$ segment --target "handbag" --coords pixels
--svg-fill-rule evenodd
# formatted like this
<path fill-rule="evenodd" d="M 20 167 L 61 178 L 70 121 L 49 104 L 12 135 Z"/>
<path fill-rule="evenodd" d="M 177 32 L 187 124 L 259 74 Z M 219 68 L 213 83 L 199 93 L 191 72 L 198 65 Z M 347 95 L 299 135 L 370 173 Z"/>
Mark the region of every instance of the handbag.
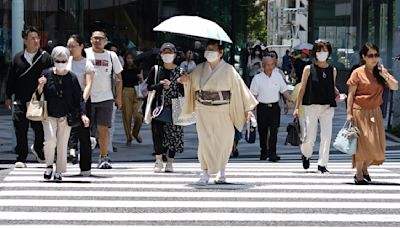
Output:
<path fill-rule="evenodd" d="M 68 125 L 73 128 L 76 127 L 80 126 L 81 124 L 81 116 L 79 112 L 68 112 L 66 116 Z"/>
<path fill-rule="evenodd" d="M 196 114 L 193 112 L 190 118 L 179 118 L 180 115 L 182 111 L 184 103 L 184 97 L 180 97 L 176 98 L 173 98 L 172 101 L 172 120 L 174 125 L 182 126 L 186 126 L 197 123 L 196 122 Z"/>
<path fill-rule="evenodd" d="M 162 106 L 158 106 L 153 112 L 153 119 L 163 122 L 168 123 L 172 123 L 172 112 L 171 108 Z"/>
<path fill-rule="evenodd" d="M 245 140 L 248 143 L 255 143 L 256 137 L 256 132 L 257 122 L 255 118 L 254 117 L 250 117 L 252 118 L 246 122 Z"/>
<path fill-rule="evenodd" d="M 136 94 L 136 98 L 143 98 L 148 95 L 147 85 L 147 81 L 146 80 L 141 83 L 139 83 L 139 85 L 134 86 Z"/>
<path fill-rule="evenodd" d="M 152 117 L 151 106 L 156 94 L 156 91 L 154 90 L 150 91 L 148 91 L 147 100 L 144 117 L 144 121 L 146 124 L 150 124 L 152 119 Z M 154 82 L 155 84 L 157 80 L 158 70 L 158 65 L 156 65 L 154 66 L 155 72 L 154 78 Z"/>
<path fill-rule="evenodd" d="M 346 121 L 344 125 L 340 131 L 338 133 L 333 144 L 333 147 L 342 152 L 350 155 L 354 155 L 356 151 L 358 137 L 360 136 L 360 132 L 358 128 L 348 121 Z"/>
<path fill-rule="evenodd" d="M 32 96 L 31 100 L 26 104 L 27 106 L 26 118 L 33 121 L 40 121 L 45 120 L 48 118 L 47 101 L 45 101 L 43 93 L 41 96 L 40 100 L 37 99 L 36 91 L 35 91 Z"/>
<path fill-rule="evenodd" d="M 302 143 L 300 137 L 301 132 L 298 118 L 295 118 L 292 122 L 288 124 L 287 129 L 287 136 L 285 141 L 285 145 L 299 146 Z"/>

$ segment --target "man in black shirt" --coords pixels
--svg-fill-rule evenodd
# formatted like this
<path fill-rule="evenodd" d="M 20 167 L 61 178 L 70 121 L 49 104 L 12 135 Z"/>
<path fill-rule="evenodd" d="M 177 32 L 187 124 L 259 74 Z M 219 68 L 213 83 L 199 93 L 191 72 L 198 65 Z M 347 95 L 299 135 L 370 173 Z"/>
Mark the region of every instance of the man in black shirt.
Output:
<path fill-rule="evenodd" d="M 29 124 L 30 124 L 34 132 L 35 136 L 34 144 L 30 147 L 39 162 L 44 162 L 43 144 L 44 138 L 43 127 L 41 121 L 31 121 L 26 118 L 26 103 L 31 100 L 31 96 L 36 90 L 38 83 L 38 79 L 41 76 L 42 70 L 49 68 L 53 65 L 50 55 L 46 52 L 40 49 L 40 42 L 39 31 L 33 27 L 27 27 L 22 33 L 23 40 L 25 45 L 25 49 L 15 55 L 10 67 L 8 79 L 6 87 L 6 94 L 7 96 L 6 105 L 9 110 L 12 104 L 11 99 L 12 95 L 14 95 L 14 107 L 13 120 L 17 142 L 15 149 L 17 156 L 17 160 L 15 164 L 15 168 L 25 168 L 28 151 L 28 144 L 27 135 Z"/>

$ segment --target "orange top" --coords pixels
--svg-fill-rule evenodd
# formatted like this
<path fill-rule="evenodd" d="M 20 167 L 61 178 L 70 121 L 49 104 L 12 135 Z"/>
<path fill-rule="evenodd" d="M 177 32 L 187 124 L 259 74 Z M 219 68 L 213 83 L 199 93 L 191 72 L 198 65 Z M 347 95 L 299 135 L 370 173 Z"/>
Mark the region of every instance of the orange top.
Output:
<path fill-rule="evenodd" d="M 383 101 L 382 96 L 384 88 L 377 80 L 372 73 L 366 70 L 364 65 L 354 70 L 351 75 L 348 81 L 347 80 L 347 85 L 352 86 L 357 86 L 356 92 L 354 97 L 353 108 L 358 109 L 372 109 L 376 108 L 381 105 Z"/>

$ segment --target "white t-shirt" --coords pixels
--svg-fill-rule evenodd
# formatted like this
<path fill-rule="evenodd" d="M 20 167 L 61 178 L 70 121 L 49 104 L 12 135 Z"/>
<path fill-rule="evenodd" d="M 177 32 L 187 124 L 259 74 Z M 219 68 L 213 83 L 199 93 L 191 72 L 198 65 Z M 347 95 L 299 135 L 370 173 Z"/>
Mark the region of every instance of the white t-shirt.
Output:
<path fill-rule="evenodd" d="M 123 69 L 121 64 L 116 54 L 113 52 L 105 50 L 103 53 L 97 53 L 93 52 L 92 48 L 86 48 L 86 58 L 93 64 L 95 73 L 92 84 L 91 97 L 91 102 L 96 103 L 114 99 L 111 86 L 111 79 L 112 75 L 111 71 L 113 68 L 113 73 L 117 74 L 121 73 Z M 112 57 L 112 62 L 110 61 Z"/>
<path fill-rule="evenodd" d="M 92 72 L 94 71 L 94 67 L 92 63 L 85 58 L 81 58 L 80 60 L 76 61 L 73 60 L 72 55 L 69 59 L 67 67 L 68 70 L 76 74 L 78 80 L 81 88 L 82 90 L 83 91 L 86 86 L 86 80 L 85 75 L 90 72 Z"/>
<path fill-rule="evenodd" d="M 188 63 L 186 60 L 184 61 L 180 64 L 180 67 L 184 69 L 185 71 L 189 73 L 193 71 L 195 69 L 196 65 L 196 64 L 193 60 Z"/>
<path fill-rule="evenodd" d="M 37 52 L 33 53 L 29 53 L 25 48 L 24 55 L 24 57 L 30 65 L 32 65 L 34 56 L 38 53 Z"/>
<path fill-rule="evenodd" d="M 263 72 L 260 73 L 256 75 L 255 76 L 252 81 L 250 88 L 251 93 L 256 96 L 258 101 L 261 103 L 273 103 L 278 102 L 280 97 L 280 93 L 285 93 L 283 92 L 287 91 L 287 86 L 281 75 L 278 71 L 272 71 L 272 73 L 271 77 L 269 77 Z"/>

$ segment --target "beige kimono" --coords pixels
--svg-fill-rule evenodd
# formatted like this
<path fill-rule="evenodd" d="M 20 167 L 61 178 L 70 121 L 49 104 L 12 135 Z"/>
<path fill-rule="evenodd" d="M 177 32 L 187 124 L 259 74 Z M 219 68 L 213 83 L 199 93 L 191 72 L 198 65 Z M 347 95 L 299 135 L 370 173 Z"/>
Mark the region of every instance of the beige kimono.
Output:
<path fill-rule="evenodd" d="M 210 174 L 216 173 L 225 167 L 229 159 L 233 144 L 234 136 L 234 127 L 241 131 L 246 121 L 245 112 L 253 110 L 258 103 L 245 84 L 233 66 L 224 62 L 222 66 L 218 69 L 207 82 L 207 78 L 211 75 L 211 68 L 208 62 L 199 64 L 191 74 L 190 79 L 184 84 L 185 96 L 185 102 L 182 113 L 182 117 L 189 116 L 192 112 L 196 112 L 197 118 L 196 126 L 198 134 L 199 143 L 198 150 L 198 158 L 200 162 L 202 170 L 206 170 Z M 196 91 L 200 91 L 200 79 L 202 76 L 202 91 L 210 91 L 214 92 L 221 91 L 231 91 L 230 104 L 209 106 L 199 103 L 196 99 Z"/>

